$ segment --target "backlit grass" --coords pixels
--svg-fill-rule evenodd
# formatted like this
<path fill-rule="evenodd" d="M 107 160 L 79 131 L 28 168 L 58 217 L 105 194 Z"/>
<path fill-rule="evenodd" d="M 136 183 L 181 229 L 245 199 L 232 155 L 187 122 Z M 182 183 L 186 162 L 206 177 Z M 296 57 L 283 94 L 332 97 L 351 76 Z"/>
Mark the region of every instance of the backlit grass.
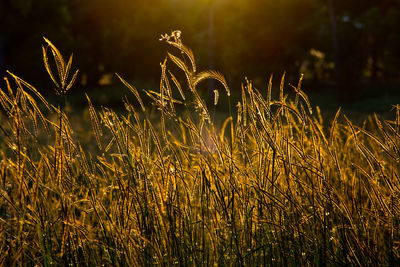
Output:
<path fill-rule="evenodd" d="M 339 110 L 332 121 L 323 121 L 319 109 L 313 111 L 306 95 L 301 89 L 301 79 L 296 86 L 287 85 L 283 76 L 277 99 L 271 99 L 272 78 L 265 88 L 256 89 L 249 80 L 243 84 L 241 102 L 233 103 L 230 98 L 230 89 L 222 75 L 214 71 L 198 71 L 191 51 L 182 44 L 179 31 L 161 37 L 172 46 L 162 64 L 159 90 L 139 90 L 125 80 L 122 73 L 118 77 L 135 97 L 136 104 L 121 100 L 127 110 L 122 114 L 97 106 L 87 96 L 87 107 L 79 120 L 69 117 L 64 105 L 54 106 L 41 96 L 40 91 L 11 72 L 6 78 L 6 86 L 0 90 L 0 137 L 0 265 L 114 265 L 174 265 L 194 266 L 223 265 L 392 265 L 399 264 L 400 250 L 399 222 L 400 174 L 400 106 L 393 107 L 393 118 L 387 119 L 372 116 L 360 126 L 353 125 Z M 69 75 L 72 64 L 72 56 L 67 63 L 53 44 L 46 39 L 43 50 L 45 65 L 63 104 L 76 75 Z M 198 91 L 198 85 L 214 78 L 218 82 L 214 99 L 206 101 Z M 224 98 L 230 115 L 222 120 L 213 120 L 220 98 Z M 141 98 L 151 99 L 158 112 L 155 119 L 148 116 L 148 108 Z M 286 97 L 289 91 L 293 98 Z"/>

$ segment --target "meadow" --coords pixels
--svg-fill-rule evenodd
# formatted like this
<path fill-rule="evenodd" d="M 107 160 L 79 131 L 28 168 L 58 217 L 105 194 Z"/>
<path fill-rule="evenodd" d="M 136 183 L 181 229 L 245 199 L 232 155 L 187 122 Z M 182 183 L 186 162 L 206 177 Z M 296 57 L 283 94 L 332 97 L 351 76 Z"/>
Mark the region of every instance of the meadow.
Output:
<path fill-rule="evenodd" d="M 192 51 L 183 44 L 178 30 L 169 35 L 163 35 L 161 41 L 167 42 L 171 48 L 162 64 L 159 90 L 137 89 L 123 78 L 123 74 L 116 75 L 130 91 L 134 100 L 120 99 L 125 108 L 124 112 L 115 112 L 111 108 L 96 106 L 86 94 L 86 106 L 77 117 L 71 116 L 66 106 L 68 94 L 78 74 L 74 69 L 72 55 L 67 62 L 50 40 L 44 39 L 43 53 L 44 65 L 58 95 L 58 104 L 48 102 L 37 88 L 10 71 L 0 93 L 0 266 L 22 265 L 115 266 L 172 266 L 261 266 L 313 266 L 334 265 L 359 266 L 400 265 L 400 105 L 394 106 L 388 119 L 373 115 L 359 125 L 355 125 L 339 109 L 331 121 L 325 121 L 319 108 L 313 108 L 301 87 L 302 76 L 296 85 L 287 84 L 283 75 L 278 92 L 272 92 L 272 76 L 265 88 L 257 89 L 247 79 L 242 85 L 240 102 L 233 103 L 229 87 L 221 74 L 212 70 L 198 71 Z M 197 88 L 211 79 L 215 80 L 217 86 L 212 100 L 206 100 Z M 215 112 L 221 104 L 227 105 L 228 117 L 215 119 Z M 150 116 L 148 99 L 157 111 Z"/>

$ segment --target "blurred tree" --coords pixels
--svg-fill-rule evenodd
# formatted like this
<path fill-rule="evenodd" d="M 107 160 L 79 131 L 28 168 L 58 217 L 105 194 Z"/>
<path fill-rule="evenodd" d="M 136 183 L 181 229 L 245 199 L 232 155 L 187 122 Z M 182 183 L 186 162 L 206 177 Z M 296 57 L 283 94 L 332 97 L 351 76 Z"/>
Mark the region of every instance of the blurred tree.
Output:
<path fill-rule="evenodd" d="M 399 68 L 398 62 L 400 58 L 398 51 L 399 42 L 398 33 L 398 25 L 400 25 L 400 1 L 392 0 L 385 0 L 387 1 L 382 1 L 377 5 L 371 7 L 364 13 L 360 19 L 366 30 L 366 40 L 367 48 L 368 72 L 370 77 L 373 82 L 380 81 L 386 76 L 391 77 L 390 69 L 393 68 L 393 60 L 396 60 L 395 66 Z"/>
<path fill-rule="evenodd" d="M 143 79 L 155 78 L 154 74 L 159 72 L 159 67 L 157 63 L 161 61 L 165 53 L 160 49 L 160 45 L 157 41 L 160 35 L 165 32 L 170 32 L 178 26 L 175 22 L 181 15 L 179 11 L 183 7 L 172 5 L 173 0 L 153 0 L 151 4 L 144 1 L 135 1 L 117 0 L 113 1 L 103 0 L 88 0 L 83 2 L 78 0 L 70 0 L 71 13 L 73 18 L 72 29 L 77 51 L 84 55 L 79 62 L 82 72 L 88 76 L 88 81 L 91 85 L 95 85 L 102 74 L 109 72 L 120 72 L 126 75 Z"/>
<path fill-rule="evenodd" d="M 318 25 L 309 19 L 318 8 L 316 1 L 312 0 L 259 1 L 255 0 L 237 0 L 228 2 L 219 8 L 220 15 L 216 15 L 216 30 L 220 31 L 217 35 L 218 55 L 222 55 L 225 68 L 229 67 L 228 72 L 241 77 L 245 75 L 251 78 L 261 77 L 264 81 L 270 73 L 274 73 L 280 76 L 285 70 L 294 76 L 298 75 L 299 67 L 309 51 L 313 46 L 313 41 L 316 37 L 316 29 Z"/>
<path fill-rule="evenodd" d="M 334 55 L 338 77 L 338 92 L 340 97 L 344 99 L 352 99 L 357 91 L 357 85 L 367 74 L 372 81 L 382 80 L 384 77 L 385 69 L 389 67 L 389 64 L 383 60 L 384 56 L 395 51 L 390 45 L 389 38 L 396 39 L 397 33 L 397 26 L 400 21 L 399 10 L 399 1 L 395 0 L 388 0 L 377 2 L 373 0 L 367 0 L 359 2 L 341 0 L 337 1 L 328 0 L 323 3 L 328 9 L 332 18 L 331 24 L 332 34 L 330 39 L 333 43 L 333 51 L 327 54 Z M 400 68 L 397 64 L 396 69 Z"/>

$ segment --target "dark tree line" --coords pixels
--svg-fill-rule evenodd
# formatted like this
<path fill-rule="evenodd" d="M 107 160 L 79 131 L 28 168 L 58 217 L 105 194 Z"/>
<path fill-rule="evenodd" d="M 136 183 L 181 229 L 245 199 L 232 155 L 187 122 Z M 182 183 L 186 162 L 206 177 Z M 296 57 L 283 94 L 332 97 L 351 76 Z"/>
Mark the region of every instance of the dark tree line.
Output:
<path fill-rule="evenodd" d="M 89 86 L 96 86 L 101 76 L 106 73 L 119 72 L 128 77 L 148 81 L 157 80 L 160 70 L 158 64 L 165 54 L 163 44 L 157 41 L 160 34 L 177 29 L 182 30 L 185 43 L 193 49 L 202 68 L 214 67 L 224 73 L 233 84 L 239 84 L 244 76 L 265 81 L 271 72 L 279 76 L 285 70 L 296 78 L 300 72 L 305 72 L 307 79 L 317 82 L 324 80 L 336 81 L 342 90 L 349 91 L 356 89 L 356 84 L 362 81 L 384 83 L 398 80 L 400 68 L 400 37 L 398 33 L 400 22 L 400 0 L 369 0 L 359 1 L 337 0 L 279 0 L 272 1 L 250 0 L 154 0 L 150 1 L 116 0 L 40 0 L 1 0 L 0 8 L 0 73 L 7 69 L 46 85 L 47 79 L 42 67 L 40 46 L 43 42 L 42 36 L 49 38 L 65 53 L 74 52 L 76 65 L 80 68 Z"/>

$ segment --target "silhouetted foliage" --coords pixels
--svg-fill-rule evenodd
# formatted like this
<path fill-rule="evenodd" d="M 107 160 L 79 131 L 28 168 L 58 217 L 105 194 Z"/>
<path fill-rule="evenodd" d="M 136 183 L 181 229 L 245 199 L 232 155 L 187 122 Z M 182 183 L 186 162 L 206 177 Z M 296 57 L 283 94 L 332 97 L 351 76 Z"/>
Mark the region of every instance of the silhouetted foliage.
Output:
<path fill-rule="evenodd" d="M 123 73 L 128 77 L 151 81 L 161 70 L 150 62 L 163 60 L 160 48 L 163 44 L 153 41 L 161 33 L 181 28 L 186 34 L 186 42 L 198 52 L 200 65 L 219 69 L 226 74 L 234 88 L 239 88 L 243 74 L 263 83 L 272 72 L 279 75 L 286 71 L 289 77 L 297 78 L 300 72 L 305 72 L 305 80 L 320 81 L 336 81 L 341 95 L 354 91 L 361 80 L 375 83 L 398 82 L 400 53 L 397 49 L 400 43 L 397 27 L 400 22 L 400 6 L 397 0 L 373 1 L 286 0 L 282 1 L 239 0 L 208 1 L 204 0 L 152 0 L 151 4 L 145 1 L 105 0 L 44 0 L 40 1 L 24 0 L 5 0 L 0 3 L 0 23 L 5 26 L 0 34 L 4 49 L 4 65 L 27 78 L 45 76 L 42 68 L 38 65 L 40 54 L 29 48 L 40 44 L 42 36 L 47 36 L 61 48 L 68 51 L 75 51 L 82 76 L 90 87 L 96 86 L 102 75 L 115 71 Z"/>

